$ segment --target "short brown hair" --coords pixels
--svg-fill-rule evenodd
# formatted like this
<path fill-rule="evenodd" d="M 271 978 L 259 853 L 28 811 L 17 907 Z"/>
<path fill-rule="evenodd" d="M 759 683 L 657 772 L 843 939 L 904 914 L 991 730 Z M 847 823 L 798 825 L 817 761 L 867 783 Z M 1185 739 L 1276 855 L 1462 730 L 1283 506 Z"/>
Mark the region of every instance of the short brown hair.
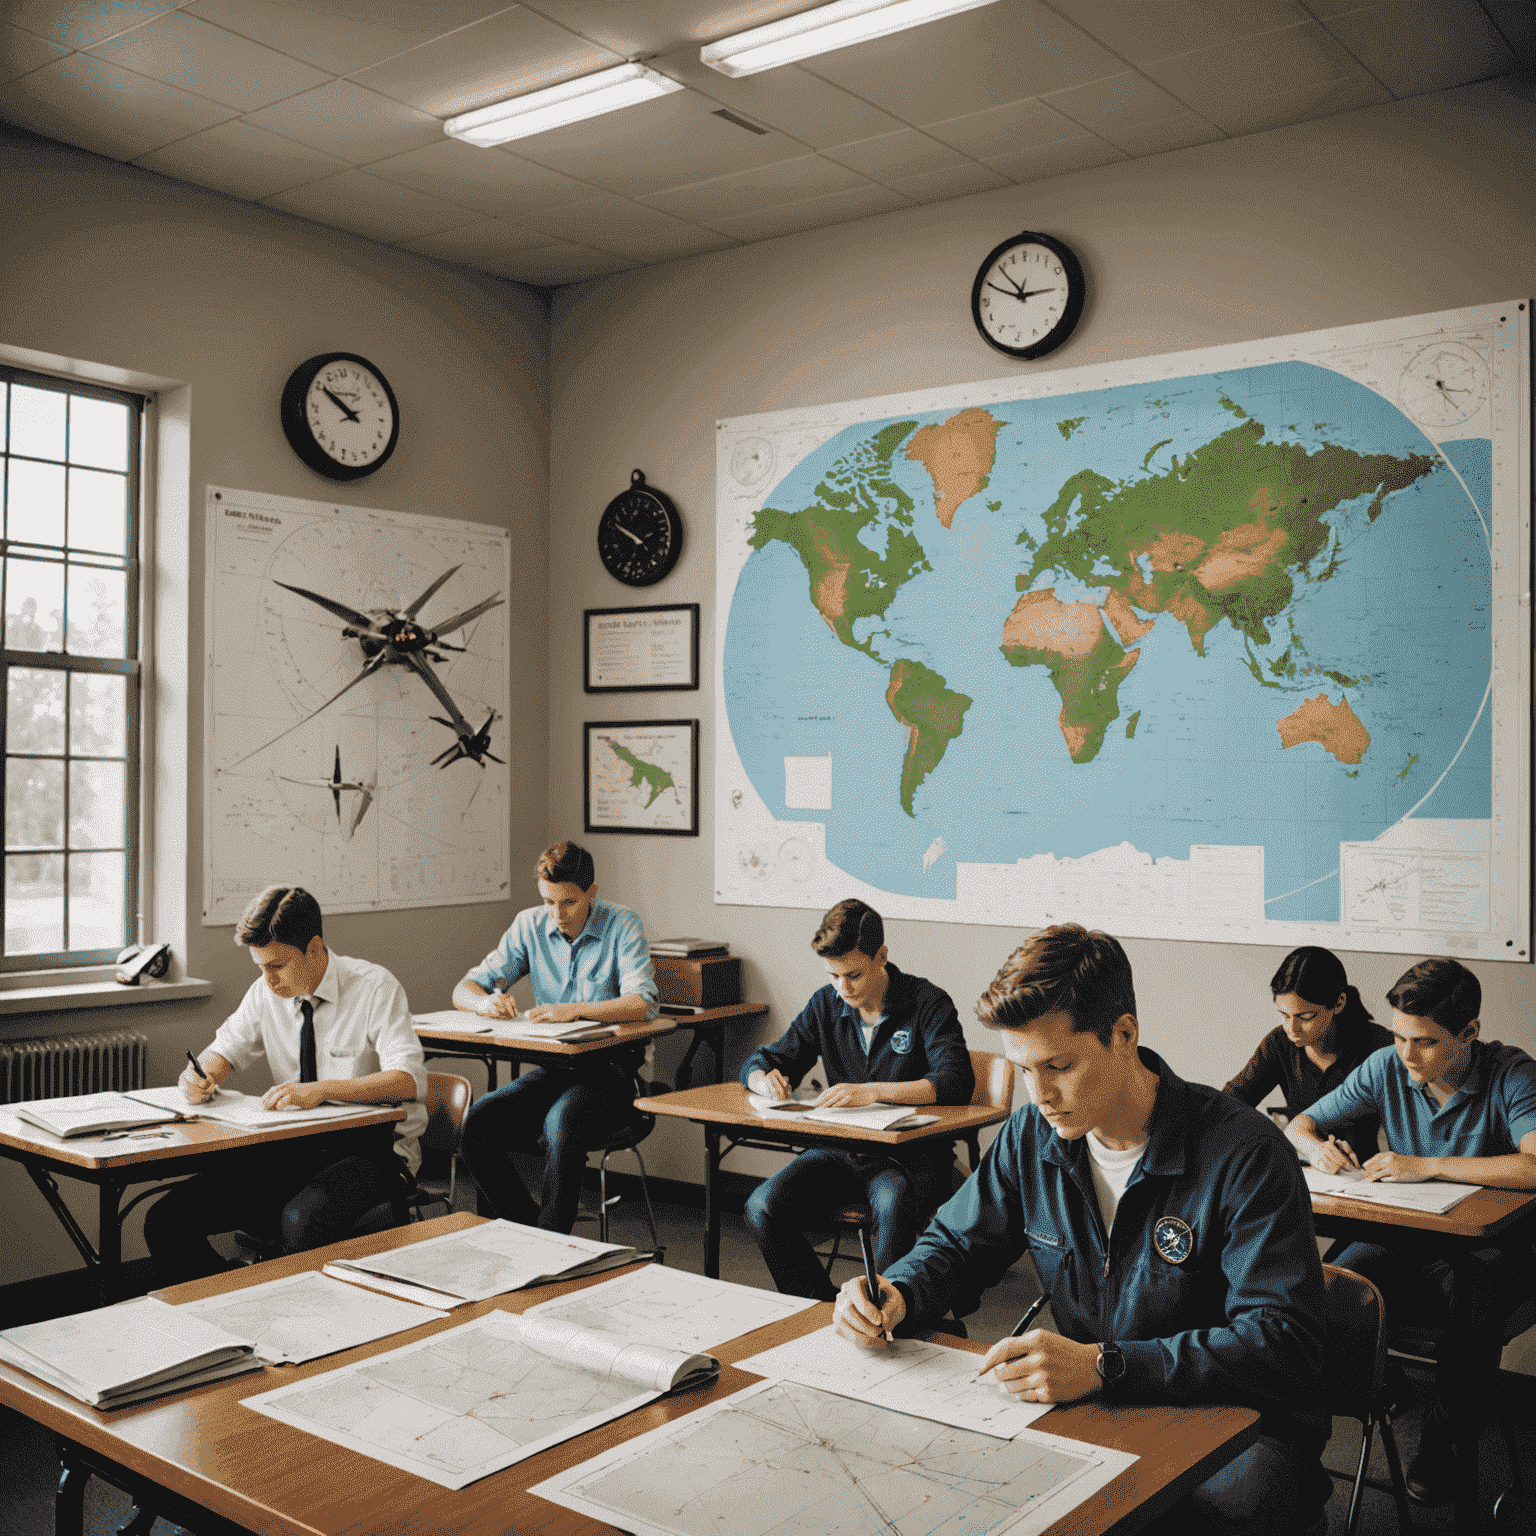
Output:
<path fill-rule="evenodd" d="M 976 1006 L 977 1019 L 993 1028 L 1023 1028 L 1048 1013 L 1062 1011 L 1071 1016 L 1073 1033 L 1092 1032 L 1105 1047 L 1111 1043 L 1114 1023 L 1123 1015 L 1136 1013 L 1131 967 L 1123 948 L 1113 936 L 1068 922 L 1043 929 L 1014 950 Z"/>
<path fill-rule="evenodd" d="M 575 884 L 585 893 L 595 882 L 595 866 L 591 855 L 582 847 L 568 840 L 560 840 L 541 853 L 536 864 L 536 879 L 552 884 L 569 883 Z"/>
<path fill-rule="evenodd" d="M 848 898 L 832 907 L 825 915 L 812 941 L 813 952 L 822 957 L 841 957 L 856 950 L 872 959 L 884 944 L 883 920 L 878 912 L 858 898 Z"/>
<path fill-rule="evenodd" d="M 1386 996 L 1391 1008 L 1411 1017 L 1425 1017 L 1450 1034 L 1459 1034 L 1480 1014 L 1481 990 L 1479 979 L 1461 963 L 1451 958 L 1440 957 L 1421 960 L 1401 976 Z"/>
<path fill-rule="evenodd" d="M 305 951 L 314 937 L 323 937 L 321 909 L 316 899 L 301 887 L 272 886 L 254 898 L 243 913 L 235 931 L 235 943 L 242 946 L 264 947 L 276 941 Z"/>

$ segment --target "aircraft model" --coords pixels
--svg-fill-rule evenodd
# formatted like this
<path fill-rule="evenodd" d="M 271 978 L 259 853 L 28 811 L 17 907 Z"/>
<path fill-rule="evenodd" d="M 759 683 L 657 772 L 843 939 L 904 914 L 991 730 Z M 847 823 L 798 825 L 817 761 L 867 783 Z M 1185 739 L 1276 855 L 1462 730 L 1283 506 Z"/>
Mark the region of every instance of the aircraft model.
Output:
<path fill-rule="evenodd" d="M 336 749 L 333 776 L 328 779 L 298 779 L 277 775 L 282 781 L 297 785 L 327 788 L 331 791 L 335 804 L 338 825 L 342 827 L 344 839 L 350 841 L 377 793 L 377 770 L 363 780 L 344 780 L 342 776 L 338 743 Z M 356 792 L 360 798 L 349 822 L 342 823 L 342 791 Z"/>
<path fill-rule="evenodd" d="M 463 651 L 465 647 L 453 645 L 439 638 L 464 626 L 504 601 L 498 594 L 432 628 L 417 622 L 417 614 L 437 591 L 462 567 L 454 566 L 432 583 L 416 600 L 402 611 L 383 609 L 359 611 L 327 597 L 281 582 L 274 583 L 347 621 L 340 634 L 359 641 L 365 660 L 360 671 L 341 689 L 312 712 L 231 766 L 238 766 L 319 715 L 351 689 L 389 664 L 404 667 L 418 675 L 446 710 L 449 718 L 430 717 L 454 731 L 457 743 L 433 761 L 443 768 L 463 757 L 483 767 L 486 756 L 500 763 L 488 750 L 490 726 L 495 717 L 494 710 L 478 733 L 471 727 L 429 663 L 443 663 L 442 650 Z"/>

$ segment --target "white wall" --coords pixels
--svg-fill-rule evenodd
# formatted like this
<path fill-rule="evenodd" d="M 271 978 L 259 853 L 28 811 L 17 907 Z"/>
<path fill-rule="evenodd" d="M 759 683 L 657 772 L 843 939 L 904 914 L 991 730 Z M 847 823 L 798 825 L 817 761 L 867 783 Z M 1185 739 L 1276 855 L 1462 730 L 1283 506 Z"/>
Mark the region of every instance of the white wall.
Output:
<path fill-rule="evenodd" d="M 705 256 L 558 291 L 553 312 L 551 521 L 550 746 L 552 831 L 580 836 L 582 719 L 700 715 L 702 773 L 713 774 L 714 422 L 720 418 L 1037 370 L 1005 361 L 977 338 L 969 313 L 970 282 L 984 253 L 1020 228 L 1049 231 L 1068 241 L 1085 261 L 1091 297 L 1075 337 L 1043 367 L 1083 365 L 1526 296 L 1536 287 L 1536 210 L 1529 193 L 1530 146 L 1536 136 L 1536 89 L 1507 80 Z M 590 835 L 604 893 L 637 906 L 650 930 L 720 935 L 745 959 L 747 996 L 773 1007 L 762 1031 L 734 1045 L 732 1071 L 752 1042 L 777 1035 L 823 977 L 808 946 L 817 913 L 712 904 L 713 817 L 707 776 L 698 840 Z M 1245 1060 L 1274 1017 L 1266 983 L 1284 951 L 1256 946 L 1131 941 L 1144 1040 L 1190 1077 L 1220 1084 Z M 697 600 L 702 604 L 701 693 L 587 697 L 581 689 L 582 607 Z M 639 597 L 608 578 L 595 554 L 595 520 L 635 466 L 675 498 L 685 522 L 685 553 L 672 575 Z M 893 959 L 950 990 L 964 1017 L 1021 933 L 999 928 L 897 921 L 888 926 Z M 1536 979 L 1529 965 L 1482 964 L 1484 1035 L 1536 1050 Z M 667 1176 L 698 1179 L 702 1152 L 696 1127 L 658 1131 L 649 1165 Z M 1401 956 L 1343 953 L 1350 976 L 1373 1007 L 1407 963 Z M 967 1034 L 978 1049 L 996 1039 L 972 1022 Z M 660 1047 L 663 1078 L 680 1050 Z M 743 1171 L 774 1166 L 737 1155 Z"/>
<path fill-rule="evenodd" d="M 127 1022 L 149 1030 L 155 1076 L 174 1080 L 185 1048 L 204 1046 L 256 973 L 228 927 L 202 928 L 203 486 L 212 483 L 299 497 L 468 519 L 511 528 L 514 541 L 512 611 L 537 618 L 513 630 L 512 666 L 524 730 L 541 740 L 546 716 L 547 431 L 548 317 L 544 295 L 520 285 L 455 269 L 10 130 L 0 131 L 0 205 L 6 209 L 0 300 L 0 344 L 79 362 L 109 381 L 118 374 L 167 381 L 171 415 L 184 411 L 190 431 L 180 472 L 162 494 L 160 540 L 190 571 L 182 590 L 162 592 L 162 608 L 185 632 L 165 637 L 164 661 L 180 640 L 189 674 L 163 680 L 187 749 L 166 754 L 163 772 L 186 775 L 186 797 L 162 819 L 161 836 L 182 847 L 179 861 L 158 871 L 159 893 L 179 909 L 157 913 L 156 938 L 182 928 L 176 948 L 188 972 L 217 983 L 209 1002 L 157 1005 L 111 1014 L 8 1019 L 7 1037 Z M 278 400 L 289 371 L 306 358 L 328 349 L 358 352 L 381 366 L 402 403 L 401 441 L 389 465 L 360 483 L 338 484 L 312 473 L 290 451 L 279 425 Z M 508 903 L 335 917 L 326 932 L 334 949 L 375 959 L 395 970 L 418 1008 L 447 1006 L 453 982 L 494 943 L 509 919 Z M 0 1163 L 0 1207 L 22 1238 L 0 1250 L 0 1284 L 75 1267 L 79 1262 L 38 1193 L 14 1165 Z M 529 862 L 546 840 L 546 763 L 540 754 L 513 760 L 512 840 L 515 863 Z"/>

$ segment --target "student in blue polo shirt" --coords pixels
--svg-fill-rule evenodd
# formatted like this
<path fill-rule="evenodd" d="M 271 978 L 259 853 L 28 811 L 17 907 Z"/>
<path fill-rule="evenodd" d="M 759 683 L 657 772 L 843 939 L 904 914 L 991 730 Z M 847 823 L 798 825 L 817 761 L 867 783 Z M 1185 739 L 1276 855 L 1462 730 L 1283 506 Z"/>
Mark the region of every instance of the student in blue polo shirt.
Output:
<path fill-rule="evenodd" d="M 1414 1183 L 1434 1179 L 1513 1189 L 1536 1189 L 1536 1061 L 1517 1047 L 1479 1040 L 1480 982 L 1454 959 L 1435 958 L 1416 963 L 1389 990 L 1394 1046 L 1373 1053 L 1344 1082 L 1290 1122 L 1286 1131 L 1303 1155 L 1324 1172 L 1338 1172 L 1350 1160 L 1325 1139 L 1330 1130 L 1364 1112 L 1380 1115 L 1389 1149 L 1362 1161 L 1366 1179 Z M 1464 1417 L 1475 1425 L 1486 1419 L 1501 1355 L 1500 1323 L 1536 1277 L 1532 1256 L 1491 1245 L 1472 1254 L 1456 1277 L 1446 1262 L 1426 1263 L 1393 1247 L 1354 1242 L 1333 1261 L 1366 1275 L 1384 1292 L 1390 1314 L 1425 1317 L 1451 1331 L 1437 1371 L 1436 1394 L 1417 1453 L 1407 1468 L 1408 1493 L 1419 1503 L 1447 1503 L 1452 1496 L 1454 1460 L 1449 1424 Z"/>
<path fill-rule="evenodd" d="M 861 900 L 847 899 L 828 910 L 811 943 L 832 979 L 815 993 L 780 1040 L 756 1050 L 739 1074 L 750 1092 L 786 1100 L 820 1056 L 830 1083 L 817 1102 L 828 1107 L 865 1105 L 876 1102 L 914 1105 L 970 1103 L 975 1078 L 961 1025 L 949 995 L 925 979 L 903 973 L 889 961 L 880 914 Z M 828 1300 L 836 1294 L 804 1233 L 841 1205 L 866 1201 L 872 1213 L 871 1241 L 877 1267 L 892 1262 L 912 1245 L 924 1220 L 950 1189 L 951 1146 L 930 1144 L 873 1152 L 824 1148 L 806 1150 L 752 1193 L 744 1214 L 780 1292 Z"/>
<path fill-rule="evenodd" d="M 496 948 L 454 988 L 453 1001 L 456 1008 L 494 1018 L 514 1018 L 519 1010 L 508 989 L 524 974 L 531 978 L 536 1005 L 528 1012 L 530 1020 L 620 1022 L 654 1019 L 658 992 L 641 919 L 630 909 L 598 898 L 592 856 L 575 842 L 559 841 L 540 855 L 535 869 L 543 905 L 521 911 Z M 482 1192 L 500 1217 L 568 1234 L 575 1222 L 587 1151 L 633 1113 L 633 1074 L 644 1054 L 637 1046 L 586 1062 L 575 1056 L 570 1067 L 539 1067 L 477 1100 L 468 1113 L 462 1137 L 463 1156 Z M 512 1163 L 512 1152 L 546 1153 L 540 1204 L 535 1205 Z"/>
<path fill-rule="evenodd" d="M 930 1328 L 951 1309 L 962 1315 L 1028 1251 L 1050 1302 L 1056 1332 L 1039 1327 L 996 1343 L 980 1364 L 1003 1389 L 1028 1402 L 1065 1402 L 1100 1395 L 1112 1403 L 1247 1404 L 1261 1413 L 1257 1442 L 1160 1519 L 1157 1532 L 1294 1536 L 1317 1527 L 1331 1485 L 1318 1460 L 1332 1425 L 1321 1400 L 1325 1334 L 1323 1280 L 1306 1188 L 1294 1152 L 1269 1119 L 1214 1088 L 1183 1080 L 1140 1042 L 1130 961 L 1112 936 L 1064 923 L 1043 930 L 1015 950 L 976 1007 L 979 1020 L 1001 1031 L 1004 1054 L 1025 1074 L 1032 1102 L 1011 1115 L 968 1183 L 938 1212 L 912 1251 L 877 1277 L 881 1305 L 870 1302 L 863 1276 L 842 1287 L 833 1318 L 838 1333 L 863 1346 L 882 1348 L 886 1329 L 902 1336 Z"/>

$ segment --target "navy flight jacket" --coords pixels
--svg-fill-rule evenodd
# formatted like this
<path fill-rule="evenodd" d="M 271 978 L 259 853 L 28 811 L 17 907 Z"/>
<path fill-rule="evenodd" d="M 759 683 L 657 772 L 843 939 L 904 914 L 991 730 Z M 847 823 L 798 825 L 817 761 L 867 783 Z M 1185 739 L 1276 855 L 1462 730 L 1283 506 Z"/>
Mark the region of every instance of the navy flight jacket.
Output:
<path fill-rule="evenodd" d="M 1013 1112 L 968 1183 L 940 1209 L 914 1248 L 887 1271 L 908 1302 L 902 1335 L 932 1327 L 950 1307 L 963 1316 L 1026 1250 L 1031 1254 L 1060 1334 L 1078 1342 L 1115 1343 L 1123 1352 L 1127 1370 L 1105 1392 L 1111 1402 L 1238 1403 L 1260 1410 L 1260 1431 L 1319 1453 L 1332 1426 L 1323 1404 L 1324 1290 L 1307 1189 L 1293 1148 L 1271 1121 L 1221 1091 L 1180 1079 L 1155 1053 L 1141 1048 L 1140 1059 L 1160 1077 L 1147 1146 L 1118 1206 L 1111 1243 L 1106 1240 L 1085 1143 L 1060 1139 L 1032 1103 Z M 1182 1223 L 1188 1256 L 1177 1256 Z"/>

